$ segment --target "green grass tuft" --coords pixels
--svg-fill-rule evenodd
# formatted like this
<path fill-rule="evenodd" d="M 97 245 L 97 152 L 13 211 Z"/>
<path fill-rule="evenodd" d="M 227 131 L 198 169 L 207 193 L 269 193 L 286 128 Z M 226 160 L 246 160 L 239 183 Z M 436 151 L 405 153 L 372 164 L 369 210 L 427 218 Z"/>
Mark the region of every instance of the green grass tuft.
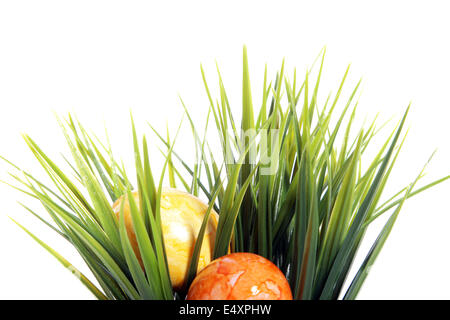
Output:
<path fill-rule="evenodd" d="M 220 97 L 214 102 L 202 67 L 202 76 L 210 106 L 206 119 L 206 127 L 199 132 L 183 101 L 181 101 L 189 122 L 195 147 L 196 161 L 191 165 L 174 148 L 178 133 L 171 141 L 168 132 L 161 134 L 151 128 L 162 143 L 165 163 L 157 185 L 150 165 L 155 156 L 149 153 L 146 137 L 139 139 L 132 119 L 132 138 L 137 186 L 133 186 L 124 167 L 115 160 L 110 145 L 95 140 L 72 115 L 59 121 L 71 153 L 70 172 L 65 172 L 28 136 L 24 136 L 25 142 L 53 183 L 51 187 L 44 184 L 29 172 L 23 171 L 10 162 L 14 187 L 38 201 L 48 213 L 48 220 L 27 207 L 23 207 L 72 244 L 84 260 L 98 283 L 98 287 L 49 246 L 20 225 L 35 240 L 75 274 L 98 299 L 182 299 L 196 274 L 201 241 L 196 242 L 188 273 L 188 282 L 180 292 L 174 292 L 171 286 L 161 228 L 160 197 L 167 170 L 170 187 L 182 186 L 193 195 L 203 194 L 211 201 L 198 237 L 202 240 L 211 209 L 219 213 L 213 258 L 225 255 L 228 251 L 257 253 L 273 261 L 285 274 L 291 286 L 295 299 L 354 299 L 385 242 L 406 200 L 446 180 L 447 176 L 417 188 L 416 184 L 423 175 L 423 170 L 410 184 L 381 204 L 381 198 L 406 135 L 402 131 L 409 108 L 375 156 L 369 160 L 366 151 L 378 131 L 374 120 L 368 128 L 360 128 L 352 135 L 358 102 L 354 100 L 360 86 L 358 82 L 344 104 L 343 111 L 335 116 L 349 68 L 345 72 L 335 95 L 329 95 L 322 107 L 318 102 L 319 86 L 322 75 L 325 51 L 320 54 L 320 65 L 315 80 L 311 80 L 313 71 L 308 71 L 300 86 L 297 78 L 289 79 L 284 73 L 284 61 L 273 82 L 268 82 L 267 66 L 264 75 L 262 101 L 258 104 L 252 99 L 246 47 L 243 48 L 242 115 L 240 121 L 235 118 L 218 68 Z M 344 284 L 367 229 L 376 218 L 391 211 L 390 215 L 347 289 Z M 116 198 L 126 194 L 130 200 L 131 215 L 142 258 L 143 269 L 135 255 L 127 236 L 122 212 L 116 220 L 111 207 Z M 214 143 L 208 130 L 212 123 L 220 139 L 221 155 L 210 147 Z M 139 209 L 130 193 L 134 187 L 139 191 Z"/>

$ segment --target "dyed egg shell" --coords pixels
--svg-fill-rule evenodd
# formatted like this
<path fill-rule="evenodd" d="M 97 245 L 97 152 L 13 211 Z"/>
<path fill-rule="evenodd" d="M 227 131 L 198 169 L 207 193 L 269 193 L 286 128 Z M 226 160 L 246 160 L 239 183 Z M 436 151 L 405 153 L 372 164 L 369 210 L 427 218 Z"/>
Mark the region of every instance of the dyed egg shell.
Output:
<path fill-rule="evenodd" d="M 186 280 L 190 259 L 193 253 L 195 242 L 205 214 L 207 210 L 208 206 L 198 198 L 190 194 L 171 188 L 163 188 L 161 196 L 160 210 L 162 230 L 172 286 L 176 289 L 180 289 Z M 203 241 L 198 264 L 198 272 L 210 263 L 214 246 L 215 236 L 218 220 L 218 214 L 212 210 Z M 124 204 L 124 218 L 128 236 L 134 251 L 142 266 L 142 260 L 133 226 L 129 203 L 127 200 Z M 113 210 L 117 218 L 119 219 L 121 203 L 126 197 L 126 195 L 119 198 L 113 205 Z M 139 195 L 137 191 L 132 193 L 135 201 L 139 206 Z"/>
<path fill-rule="evenodd" d="M 258 255 L 250 253 L 233 253 L 222 257 L 213 261 L 197 275 L 190 287 L 187 297 L 188 300 L 292 300 L 292 295 L 290 287 L 283 273 L 270 261 Z"/>

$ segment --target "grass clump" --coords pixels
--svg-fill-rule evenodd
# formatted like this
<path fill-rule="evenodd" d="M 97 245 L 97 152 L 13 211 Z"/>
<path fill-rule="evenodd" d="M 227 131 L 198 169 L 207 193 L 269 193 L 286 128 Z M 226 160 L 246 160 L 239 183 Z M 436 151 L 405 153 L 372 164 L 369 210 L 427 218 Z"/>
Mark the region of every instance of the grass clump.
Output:
<path fill-rule="evenodd" d="M 191 165 L 174 148 L 175 141 L 153 129 L 157 139 L 162 143 L 165 164 L 157 182 L 153 173 L 146 137 L 139 139 L 133 122 L 132 138 L 135 161 L 134 171 L 136 186 L 132 185 L 129 172 L 114 158 L 110 145 L 97 139 L 86 131 L 80 123 L 70 116 L 60 123 L 72 156 L 68 162 L 72 172 L 63 171 L 28 135 L 24 138 L 31 151 L 52 181 L 51 187 L 11 163 L 16 172 L 11 174 L 17 183 L 13 186 L 40 202 L 50 217 L 51 222 L 29 208 L 24 208 L 77 248 L 99 285 L 95 285 L 59 254 L 22 226 L 27 232 L 66 267 L 75 270 L 83 284 L 99 299 L 183 299 L 187 287 L 177 293 L 172 289 L 164 247 L 160 216 L 160 195 L 166 171 L 170 186 L 182 188 L 195 195 L 202 195 L 209 199 L 209 207 L 197 238 L 202 239 L 211 210 L 215 209 L 219 214 L 214 251 L 214 259 L 231 252 L 253 252 L 270 259 L 285 273 L 296 299 L 354 299 L 390 233 L 404 203 L 407 199 L 446 180 L 447 176 L 420 187 L 415 186 L 423 175 L 423 170 L 404 188 L 384 202 L 380 201 L 405 138 L 403 129 L 409 108 L 385 140 L 374 157 L 368 158 L 367 151 L 379 129 L 375 120 L 366 128 L 360 128 L 352 135 L 358 103 L 355 99 L 360 83 L 344 101 L 342 112 L 335 115 L 348 73 L 347 68 L 334 95 L 329 95 L 323 105 L 318 104 L 319 85 L 322 75 L 325 50 L 320 54 L 317 75 L 311 80 L 312 70 L 307 71 L 300 83 L 295 72 L 292 79 L 286 76 L 283 64 L 272 83 L 265 68 L 262 99 L 257 108 L 252 97 L 246 50 L 244 47 L 241 118 L 237 122 L 219 71 L 219 98 L 213 99 L 202 68 L 203 80 L 210 105 L 205 128 L 199 131 L 184 103 L 195 147 L 196 160 Z M 110 206 L 120 195 L 130 194 L 133 189 L 139 190 L 140 208 L 131 200 L 130 207 L 144 267 L 140 266 L 126 234 L 123 218 L 115 220 Z M 390 215 L 348 287 L 343 286 L 367 229 L 375 219 L 386 213 Z M 195 245 L 188 273 L 188 285 L 195 276 L 201 244 L 200 240 Z M 208 130 L 212 125 L 220 140 L 220 155 Z"/>

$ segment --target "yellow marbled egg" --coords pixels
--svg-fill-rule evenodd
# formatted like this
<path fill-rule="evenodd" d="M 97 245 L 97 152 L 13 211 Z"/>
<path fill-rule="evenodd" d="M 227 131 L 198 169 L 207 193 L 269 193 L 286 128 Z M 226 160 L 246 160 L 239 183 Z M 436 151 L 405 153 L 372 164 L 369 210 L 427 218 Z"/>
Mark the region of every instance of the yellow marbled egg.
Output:
<path fill-rule="evenodd" d="M 205 214 L 207 210 L 208 206 L 198 198 L 188 193 L 171 188 L 163 188 L 161 196 L 160 211 L 162 229 L 170 276 L 174 289 L 180 289 L 185 282 L 190 260 L 193 253 L 195 242 Z M 218 216 L 214 209 L 211 213 L 200 253 L 198 267 L 198 272 L 200 271 L 210 263 L 214 247 L 215 236 L 218 220 Z M 124 205 L 124 218 L 128 236 L 134 251 L 140 262 L 142 262 L 136 237 L 134 230 L 128 200 Z M 113 205 L 113 210 L 117 218 L 119 218 L 121 203 L 127 197 L 122 195 Z M 134 200 L 139 204 L 139 195 L 137 191 L 133 191 Z"/>

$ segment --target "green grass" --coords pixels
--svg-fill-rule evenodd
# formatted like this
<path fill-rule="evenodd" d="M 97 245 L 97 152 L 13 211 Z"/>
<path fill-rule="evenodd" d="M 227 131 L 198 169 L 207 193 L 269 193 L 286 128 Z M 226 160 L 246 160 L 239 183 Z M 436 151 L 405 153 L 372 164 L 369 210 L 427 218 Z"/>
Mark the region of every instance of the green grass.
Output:
<path fill-rule="evenodd" d="M 24 136 L 25 142 L 52 182 L 52 186 L 45 185 L 36 177 L 11 163 L 12 186 L 38 201 L 48 214 L 45 218 L 24 205 L 26 210 L 75 247 L 96 279 L 97 286 L 48 245 L 20 225 L 26 232 L 66 267 L 71 269 L 98 299 L 183 299 L 186 292 L 196 273 L 201 241 L 196 242 L 189 269 L 187 285 L 179 292 L 174 292 L 171 286 L 163 241 L 159 203 L 162 185 L 168 177 L 170 186 L 183 188 L 194 195 L 204 195 L 210 202 L 198 239 L 202 239 L 211 209 L 220 213 L 213 256 L 217 258 L 229 252 L 253 252 L 270 259 L 284 272 L 291 286 L 295 299 L 354 299 L 390 233 L 405 200 L 446 180 L 449 175 L 420 187 L 415 186 L 423 175 L 423 170 L 407 185 L 385 202 L 380 201 L 404 141 L 403 129 L 409 109 L 385 138 L 376 155 L 369 159 L 367 150 L 379 132 L 375 119 L 368 127 L 354 128 L 358 102 L 355 98 L 359 88 L 358 82 L 348 98 L 341 97 L 349 69 L 344 74 L 335 94 L 328 96 L 323 105 L 319 105 L 319 86 L 322 75 L 325 50 L 319 57 L 320 64 L 313 80 L 313 70 L 309 70 L 300 84 L 295 73 L 291 80 L 285 73 L 283 63 L 272 83 L 265 67 L 261 103 L 252 99 L 246 47 L 243 49 L 242 118 L 236 120 L 219 71 L 219 97 L 215 101 L 207 84 L 205 73 L 201 70 L 209 106 L 205 128 L 197 128 L 185 104 L 181 102 L 190 125 L 196 158 L 195 163 L 186 163 L 174 147 L 178 134 L 171 140 L 168 132 L 162 134 L 153 129 L 157 142 L 163 144 L 164 166 L 156 181 L 150 165 L 156 156 L 149 153 L 146 136 L 139 138 L 132 119 L 132 143 L 136 162 L 132 173 L 116 160 L 109 144 L 98 140 L 70 115 L 64 120 L 59 120 L 72 157 L 69 172 L 63 170 L 28 136 Z M 132 199 L 130 208 L 144 267 L 139 264 L 127 236 L 122 211 L 120 220 L 115 218 L 110 205 L 120 196 L 131 192 L 134 188 L 139 190 L 140 209 Z M 384 214 L 390 215 L 348 287 L 344 286 L 358 249 L 373 221 Z M 215 143 L 209 127 L 214 127 L 220 139 L 221 155 L 209 147 Z M 341 113 L 334 114 L 341 104 Z M 136 179 L 128 179 L 131 173 Z"/>

